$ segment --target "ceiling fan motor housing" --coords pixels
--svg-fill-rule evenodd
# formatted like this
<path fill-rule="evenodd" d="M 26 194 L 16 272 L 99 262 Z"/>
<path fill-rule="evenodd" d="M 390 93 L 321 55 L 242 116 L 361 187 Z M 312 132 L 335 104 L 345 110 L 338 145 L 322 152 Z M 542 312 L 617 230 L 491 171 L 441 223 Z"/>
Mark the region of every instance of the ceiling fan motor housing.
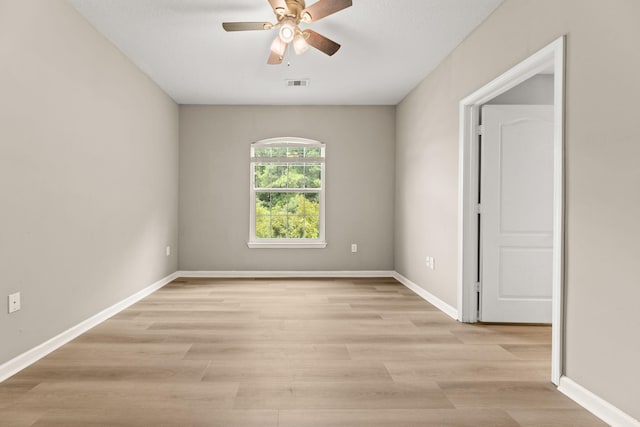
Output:
<path fill-rule="evenodd" d="M 301 18 L 302 11 L 306 8 L 305 1 L 303 0 L 286 0 L 287 7 L 288 11 L 287 16 L 294 18 L 299 22 Z"/>

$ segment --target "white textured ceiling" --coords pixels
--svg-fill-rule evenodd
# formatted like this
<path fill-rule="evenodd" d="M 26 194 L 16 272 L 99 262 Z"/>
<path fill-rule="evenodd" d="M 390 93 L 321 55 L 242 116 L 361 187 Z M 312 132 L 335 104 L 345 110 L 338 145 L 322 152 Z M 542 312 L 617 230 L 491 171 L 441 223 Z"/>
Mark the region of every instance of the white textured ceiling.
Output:
<path fill-rule="evenodd" d="M 353 6 L 313 24 L 305 25 L 341 44 L 342 48 L 331 58 L 312 48 L 300 57 L 289 51 L 282 65 L 266 65 L 270 46 L 276 35 L 275 30 L 226 33 L 220 23 L 227 21 L 274 21 L 273 12 L 267 0 L 70 0 L 74 7 L 177 102 L 183 104 L 248 105 L 396 105 L 504 0 L 353 0 Z M 309 87 L 286 87 L 285 79 L 310 79 Z M 316 0 L 307 0 L 310 6 Z"/>

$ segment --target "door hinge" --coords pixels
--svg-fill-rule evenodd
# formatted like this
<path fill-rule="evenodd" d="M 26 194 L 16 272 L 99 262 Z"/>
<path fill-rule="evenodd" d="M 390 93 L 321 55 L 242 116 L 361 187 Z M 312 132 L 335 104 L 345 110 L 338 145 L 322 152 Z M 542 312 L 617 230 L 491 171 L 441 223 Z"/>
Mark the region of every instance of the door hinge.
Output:
<path fill-rule="evenodd" d="M 482 292 L 481 291 L 481 284 L 482 283 L 478 282 L 474 284 L 474 291 L 478 293 Z"/>
<path fill-rule="evenodd" d="M 474 207 L 474 213 L 477 214 L 481 214 L 481 204 L 476 204 Z"/>
<path fill-rule="evenodd" d="M 482 124 L 481 124 L 476 127 L 476 134 L 480 136 L 484 135 L 485 131 L 485 126 Z"/>

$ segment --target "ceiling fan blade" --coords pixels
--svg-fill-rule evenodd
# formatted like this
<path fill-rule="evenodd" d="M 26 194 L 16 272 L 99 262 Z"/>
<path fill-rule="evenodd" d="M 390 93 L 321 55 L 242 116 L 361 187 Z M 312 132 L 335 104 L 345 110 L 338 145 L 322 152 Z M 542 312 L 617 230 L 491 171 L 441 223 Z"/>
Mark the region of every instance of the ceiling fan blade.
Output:
<path fill-rule="evenodd" d="M 266 22 L 226 22 L 222 24 L 224 30 L 228 31 L 245 31 L 264 30 L 268 30 L 273 28 L 273 24 Z"/>
<path fill-rule="evenodd" d="M 348 7 L 352 6 L 352 0 L 319 0 L 307 8 L 302 12 L 302 16 L 309 15 L 308 22 L 315 22 L 325 17 L 335 13 Z"/>
<path fill-rule="evenodd" d="M 308 29 L 303 31 L 303 33 L 308 44 L 328 55 L 331 56 L 339 50 L 341 46 L 337 43 L 318 33 L 312 30 Z"/>
<path fill-rule="evenodd" d="M 288 9 L 285 0 L 268 0 L 272 7 L 276 15 L 284 14 L 287 10 Z M 281 11 L 281 13 L 278 12 Z"/>
<path fill-rule="evenodd" d="M 267 62 L 270 65 L 278 65 L 282 63 L 284 57 L 277 53 L 272 51 L 270 51 L 270 55 Z"/>

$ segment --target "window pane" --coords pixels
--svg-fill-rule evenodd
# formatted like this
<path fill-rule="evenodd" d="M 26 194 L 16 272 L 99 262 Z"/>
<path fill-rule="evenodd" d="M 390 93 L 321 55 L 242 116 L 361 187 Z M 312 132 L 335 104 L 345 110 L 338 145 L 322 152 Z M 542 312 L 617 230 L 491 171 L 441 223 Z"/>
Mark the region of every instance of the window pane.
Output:
<path fill-rule="evenodd" d="M 288 168 L 286 164 L 277 164 L 272 166 L 271 173 L 271 184 L 269 188 L 287 188 L 287 170 Z"/>
<path fill-rule="evenodd" d="M 290 164 L 288 172 L 288 188 L 298 188 L 300 189 L 305 188 L 305 183 L 306 179 L 305 174 L 305 166 L 301 164 L 295 165 L 297 164 Z"/>
<path fill-rule="evenodd" d="M 304 214 L 305 204 L 306 202 L 304 194 L 300 193 L 291 194 L 289 205 L 288 213 L 291 215 L 300 215 Z"/>
<path fill-rule="evenodd" d="M 270 221 L 270 216 L 256 216 L 256 238 L 271 238 L 270 232 L 271 234 Z"/>
<path fill-rule="evenodd" d="M 320 158 L 321 156 L 321 149 L 317 147 L 313 147 L 315 148 L 306 148 L 306 150 L 305 154 L 306 158 Z"/>
<path fill-rule="evenodd" d="M 288 217 L 288 238 L 292 238 L 299 239 L 304 238 L 305 232 L 305 216 L 300 216 L 292 215 Z"/>
<path fill-rule="evenodd" d="M 271 215 L 282 215 L 286 216 L 289 211 L 289 205 L 291 194 L 289 193 L 270 193 L 271 199 Z"/>
<path fill-rule="evenodd" d="M 319 193 L 305 193 L 304 196 L 305 202 L 304 207 L 301 213 L 307 215 L 318 216 L 320 211 L 319 200 Z"/>
<path fill-rule="evenodd" d="M 321 188 L 321 164 L 306 164 L 306 188 Z"/>
<path fill-rule="evenodd" d="M 271 153 L 272 149 L 270 148 L 258 148 L 256 149 L 255 150 L 255 157 L 271 157 Z"/>
<path fill-rule="evenodd" d="M 287 157 L 290 158 L 303 158 L 305 155 L 305 149 L 302 147 L 296 147 L 294 148 L 288 148 L 287 151 Z"/>
<path fill-rule="evenodd" d="M 287 216 L 271 216 L 271 238 L 287 238 Z"/>
<path fill-rule="evenodd" d="M 317 239 L 319 236 L 319 216 L 305 216 L 305 238 L 313 239 Z"/>
<path fill-rule="evenodd" d="M 256 215 L 270 215 L 271 211 L 271 207 L 270 194 L 268 193 L 258 193 L 257 191 L 255 203 Z"/>
<path fill-rule="evenodd" d="M 287 148 L 272 148 L 272 152 L 271 156 L 274 157 L 287 157 Z"/>
<path fill-rule="evenodd" d="M 271 166 L 264 164 L 256 164 L 254 170 L 254 188 L 269 188 L 270 184 L 270 172 Z"/>

